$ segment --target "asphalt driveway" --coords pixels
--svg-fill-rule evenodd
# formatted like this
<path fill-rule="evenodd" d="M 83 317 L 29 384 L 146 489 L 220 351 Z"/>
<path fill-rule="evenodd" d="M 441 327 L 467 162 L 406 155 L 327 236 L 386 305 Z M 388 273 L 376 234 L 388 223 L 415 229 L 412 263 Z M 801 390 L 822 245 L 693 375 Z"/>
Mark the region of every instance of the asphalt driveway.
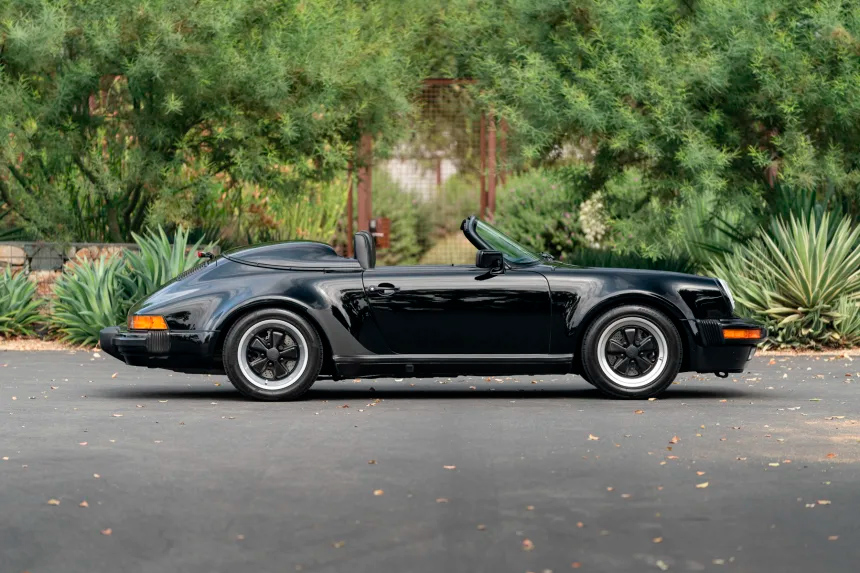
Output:
<path fill-rule="evenodd" d="M 579 378 L 479 378 L 321 382 L 299 403 L 256 403 L 240 398 L 223 376 L 189 376 L 127 367 L 108 357 L 82 352 L 1 352 L 0 357 L 0 573 L 278 571 L 418 572 L 673 571 L 858 571 L 860 553 L 860 361 L 839 357 L 759 357 L 745 375 L 723 380 L 710 376 L 683 375 L 660 400 L 639 402 L 606 400 Z"/>

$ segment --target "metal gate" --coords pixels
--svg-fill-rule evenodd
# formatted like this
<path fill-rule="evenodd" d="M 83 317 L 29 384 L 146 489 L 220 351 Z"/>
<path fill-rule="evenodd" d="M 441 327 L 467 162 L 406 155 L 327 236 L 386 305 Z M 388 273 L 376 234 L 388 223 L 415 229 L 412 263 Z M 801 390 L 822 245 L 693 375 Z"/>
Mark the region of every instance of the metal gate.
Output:
<path fill-rule="evenodd" d="M 492 219 L 497 185 L 505 181 L 505 173 L 499 159 L 507 156 L 507 127 L 482 110 L 475 100 L 468 79 L 426 79 L 419 97 L 418 114 L 408 135 L 387 150 L 376 146 L 368 134 L 360 141 L 356 172 L 357 228 L 375 231 L 378 237 L 378 264 L 473 264 L 475 251 L 459 230 L 461 220 L 472 213 Z M 347 222 L 353 222 L 353 195 L 350 191 Z M 384 231 L 381 219 L 391 222 Z M 351 237 L 352 225 L 348 224 L 347 232 Z"/>

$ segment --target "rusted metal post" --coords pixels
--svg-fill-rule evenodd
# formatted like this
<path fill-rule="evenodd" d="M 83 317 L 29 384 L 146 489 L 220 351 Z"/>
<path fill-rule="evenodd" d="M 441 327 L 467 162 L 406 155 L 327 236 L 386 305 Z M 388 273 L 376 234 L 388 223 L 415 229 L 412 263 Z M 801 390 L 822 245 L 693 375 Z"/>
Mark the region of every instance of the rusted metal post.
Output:
<path fill-rule="evenodd" d="M 442 158 L 437 156 L 435 162 L 436 188 L 441 187 L 442 183 Z"/>
<path fill-rule="evenodd" d="M 492 220 L 495 212 L 496 202 L 497 163 L 496 160 L 496 124 L 495 117 L 491 115 L 489 118 L 488 129 L 487 157 L 488 175 L 487 217 Z"/>
<path fill-rule="evenodd" d="M 346 232 L 347 256 L 351 258 L 354 257 L 353 247 L 354 223 L 353 192 L 353 170 L 352 161 L 348 165 L 348 184 L 347 205 L 346 216 L 347 220 L 346 227 Z"/>
<path fill-rule="evenodd" d="M 486 116 L 482 113 L 480 120 L 480 139 L 479 143 L 480 161 L 480 196 L 479 217 L 484 217 L 487 209 L 486 174 Z"/>
<path fill-rule="evenodd" d="M 507 146 L 508 134 L 508 123 L 503 117 L 500 122 L 501 131 L 500 144 L 500 162 L 499 177 L 502 185 L 506 184 L 508 164 Z"/>
<path fill-rule="evenodd" d="M 358 193 L 358 230 L 370 230 L 370 220 L 372 216 L 372 199 L 371 192 L 373 142 L 372 137 L 369 133 L 365 133 L 361 137 L 359 149 L 357 195 Z"/>

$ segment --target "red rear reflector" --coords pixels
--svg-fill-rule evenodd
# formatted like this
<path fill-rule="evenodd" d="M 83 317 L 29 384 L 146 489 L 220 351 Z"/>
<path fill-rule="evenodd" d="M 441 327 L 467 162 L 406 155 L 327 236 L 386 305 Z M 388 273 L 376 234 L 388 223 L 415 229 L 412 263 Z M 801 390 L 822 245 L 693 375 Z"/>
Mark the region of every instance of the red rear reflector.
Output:
<path fill-rule="evenodd" d="M 762 333 L 761 329 L 738 329 L 726 328 L 722 330 L 724 339 L 758 339 L 762 337 Z"/>
<path fill-rule="evenodd" d="M 129 320 L 129 327 L 133 330 L 167 330 L 168 328 L 163 316 L 134 315 Z"/>

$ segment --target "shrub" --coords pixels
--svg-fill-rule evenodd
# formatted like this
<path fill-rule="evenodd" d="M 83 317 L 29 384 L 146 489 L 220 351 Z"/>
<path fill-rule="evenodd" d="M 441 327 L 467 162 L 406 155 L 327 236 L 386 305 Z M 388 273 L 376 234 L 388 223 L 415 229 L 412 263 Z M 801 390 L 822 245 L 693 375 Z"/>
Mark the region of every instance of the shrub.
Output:
<path fill-rule="evenodd" d="M 35 297 L 36 287 L 27 277 L 24 271 L 13 274 L 8 267 L 0 275 L 0 335 L 5 336 L 25 335 L 30 336 L 35 335 L 32 326 L 40 320 L 39 308 L 42 302 Z"/>
<path fill-rule="evenodd" d="M 823 345 L 836 345 L 855 336 L 856 308 L 850 307 L 860 294 L 860 227 L 853 227 L 849 218 L 837 220 L 824 213 L 820 218 L 803 216 L 775 217 L 768 229 L 762 228 L 754 239 L 735 248 L 734 252 L 713 264 L 715 274 L 728 282 L 742 311 L 768 324 L 772 345 L 815 347 Z M 843 316 L 849 309 L 851 314 Z"/>
<path fill-rule="evenodd" d="M 71 267 L 55 282 L 54 291 L 56 299 L 53 303 L 50 323 L 61 339 L 71 343 L 83 345 L 94 345 L 98 340 L 99 331 L 103 328 L 123 323 L 130 305 L 122 278 L 125 268 L 124 260 L 118 256 L 108 257 L 103 256 L 97 260 L 82 262 Z"/>
<path fill-rule="evenodd" d="M 561 260 L 567 260 L 569 254 L 578 247 L 586 245 L 580 225 L 579 208 L 582 198 L 574 186 L 554 178 L 552 172 L 544 170 L 534 170 L 510 178 L 505 186 L 498 191 L 495 224 L 499 229 L 536 253 L 546 252 Z"/>

